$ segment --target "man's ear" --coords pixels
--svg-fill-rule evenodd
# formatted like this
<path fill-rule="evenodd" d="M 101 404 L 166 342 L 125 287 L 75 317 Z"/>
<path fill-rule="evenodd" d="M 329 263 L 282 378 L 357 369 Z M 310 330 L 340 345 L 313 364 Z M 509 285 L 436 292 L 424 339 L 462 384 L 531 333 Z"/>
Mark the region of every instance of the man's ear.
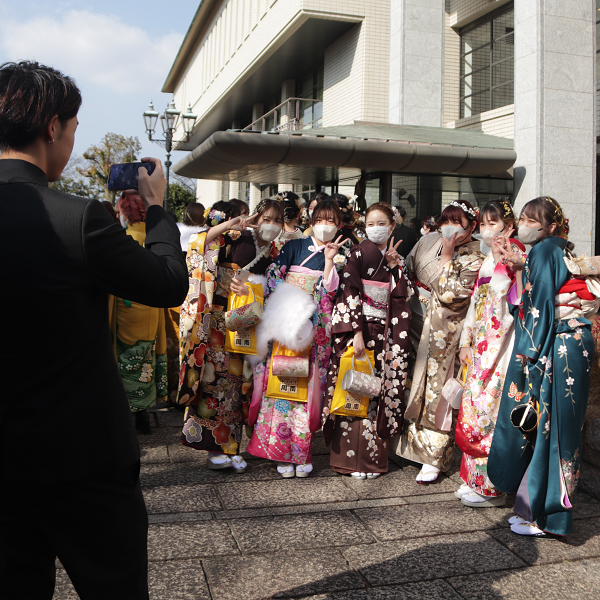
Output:
<path fill-rule="evenodd" d="M 44 131 L 46 138 L 47 143 L 54 143 L 55 139 L 59 139 L 61 131 L 59 128 L 60 124 L 58 117 L 58 115 L 54 115 L 50 120 Z"/>

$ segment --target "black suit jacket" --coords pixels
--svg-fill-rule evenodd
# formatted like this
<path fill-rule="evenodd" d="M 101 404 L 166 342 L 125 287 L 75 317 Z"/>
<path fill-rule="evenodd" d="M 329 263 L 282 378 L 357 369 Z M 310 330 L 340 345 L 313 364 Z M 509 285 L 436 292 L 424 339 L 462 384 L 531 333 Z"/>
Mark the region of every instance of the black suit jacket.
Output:
<path fill-rule="evenodd" d="M 179 229 L 161 207 L 149 207 L 146 219 L 146 249 L 141 246 L 113 221 L 99 201 L 79 198 L 49 189 L 44 171 L 26 161 L 0 159 L 0 279 L 2 290 L 0 361 L 0 487 L 39 486 L 76 480 L 128 467 L 139 459 L 139 447 L 132 423 L 127 399 L 114 357 L 108 321 L 108 293 L 156 307 L 172 307 L 184 302 L 188 286 L 187 270 L 181 254 Z"/>
<path fill-rule="evenodd" d="M 417 235 L 415 230 L 402 224 L 397 224 L 392 233 L 388 241 L 388 245 L 393 236 L 395 245 L 400 239 L 402 241 L 397 250 L 400 255 L 406 258 L 417 242 Z"/>

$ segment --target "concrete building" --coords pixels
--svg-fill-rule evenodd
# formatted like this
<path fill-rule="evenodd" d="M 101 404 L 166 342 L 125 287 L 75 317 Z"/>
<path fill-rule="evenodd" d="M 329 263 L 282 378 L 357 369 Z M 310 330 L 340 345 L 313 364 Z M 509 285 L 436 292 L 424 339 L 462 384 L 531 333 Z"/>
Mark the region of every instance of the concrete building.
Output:
<path fill-rule="evenodd" d="M 495 197 L 512 198 L 517 206 L 538 195 L 552 195 L 564 206 L 578 252 L 595 253 L 597 116 L 596 35 L 600 13 L 600 0 L 297 0 L 202 0 L 162 90 L 172 93 L 179 108 L 190 105 L 199 116 L 191 140 L 177 149 L 190 152 L 175 167 L 175 172 L 198 179 L 198 197 L 206 206 L 219 199 L 246 198 L 253 206 L 260 197 L 289 188 L 306 196 L 318 189 L 363 193 L 367 204 L 381 199 L 406 207 L 409 217 L 436 214 L 448 202 L 461 197 L 480 205 Z"/>

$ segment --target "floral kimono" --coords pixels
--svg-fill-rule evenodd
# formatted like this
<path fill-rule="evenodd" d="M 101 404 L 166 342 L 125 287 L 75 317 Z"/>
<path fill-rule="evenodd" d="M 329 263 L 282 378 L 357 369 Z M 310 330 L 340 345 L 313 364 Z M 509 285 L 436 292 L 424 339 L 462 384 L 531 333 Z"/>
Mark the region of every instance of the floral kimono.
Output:
<path fill-rule="evenodd" d="M 249 231 L 240 232 L 232 231 L 215 239 L 209 246 L 205 246 L 206 232 L 191 236 L 187 256 L 190 286 L 187 298 L 181 308 L 180 330 L 182 366 L 180 371 L 178 403 L 188 405 L 181 437 L 182 444 L 196 449 L 234 455 L 238 453 L 244 421 L 245 395 L 250 395 L 252 384 L 251 369 L 244 367 L 244 355 L 225 351 L 225 314 L 230 283 L 237 269 L 245 267 L 257 257 L 254 234 Z M 258 283 L 272 261 L 276 251 L 272 242 L 264 251 L 260 259 L 251 266 L 251 282 Z"/>
<path fill-rule="evenodd" d="M 586 317 L 598 311 L 600 291 L 592 277 L 588 280 L 572 277 L 565 254 L 566 241 L 559 237 L 548 237 L 535 244 L 528 255 L 523 272 L 523 291 L 520 306 L 514 308 L 515 322 L 515 343 L 506 379 L 488 462 L 488 476 L 496 487 L 510 493 L 517 492 L 515 512 L 541 529 L 559 535 L 567 535 L 573 531 L 572 507 L 578 480 L 581 457 L 581 433 L 586 412 L 589 389 L 589 378 L 594 346 L 590 322 Z M 527 403 L 530 399 L 538 405 L 538 428 L 526 436 L 510 422 L 511 413 L 516 406 Z"/>
<path fill-rule="evenodd" d="M 110 295 L 109 300 L 109 319 L 113 340 L 113 346 L 119 371 L 127 394 L 131 411 L 136 412 L 150 408 L 156 404 L 157 400 L 162 401 L 167 400 L 167 342 L 165 328 L 165 317 L 163 309 L 143 305 L 139 303 Z M 145 223 L 140 222 L 128 225 L 126 233 L 135 239 L 140 245 L 144 245 L 146 236 Z"/>
<path fill-rule="evenodd" d="M 445 408 L 440 394 L 447 379 L 453 376 L 459 363 L 455 360 L 463 324 L 480 268 L 484 258 L 479 249 L 479 241 L 470 242 L 456 248 L 452 259 L 440 269 L 439 265 L 441 252 L 441 235 L 433 234 L 422 238 L 410 253 L 407 262 L 409 272 L 416 281 L 420 297 L 427 303 L 412 381 L 410 396 L 405 413 L 405 419 L 410 420 L 398 442 L 397 453 L 407 459 L 446 471 L 453 464 L 454 432 L 451 426 L 443 430 L 438 427 L 440 411 Z"/>
<path fill-rule="evenodd" d="M 332 315 L 334 352 L 328 375 L 326 400 L 323 415 L 324 438 L 327 445 L 332 445 L 330 463 L 333 470 L 342 473 L 362 472 L 375 473 L 386 473 L 388 469 L 389 439 L 401 432 L 403 423 L 404 391 L 407 373 L 409 346 L 408 332 L 411 310 L 407 301 L 412 293 L 412 286 L 405 272 L 403 259 L 399 268 L 390 272 L 383 252 L 371 241 L 366 240 L 352 249 L 344 270 Z M 339 361 L 347 347 L 353 344 L 355 331 L 362 331 L 366 349 L 374 349 L 375 361 L 375 375 L 382 379 L 382 393 L 370 401 L 366 419 L 329 414 L 338 376 Z"/>
<path fill-rule="evenodd" d="M 257 345 L 266 357 L 254 369 L 254 392 L 250 409 L 249 422 L 254 429 L 247 451 L 255 456 L 277 461 L 309 465 L 312 461 L 311 450 L 312 434 L 321 427 L 322 398 L 330 362 L 331 313 L 339 280 L 337 269 L 343 266 L 346 257 L 338 253 L 328 280 L 322 279 L 326 259 L 313 237 L 288 241 L 267 272 L 267 296 L 262 320 L 257 329 Z M 308 402 L 304 402 L 266 396 L 269 379 L 273 340 L 291 349 L 300 351 L 309 346 Z"/>
<path fill-rule="evenodd" d="M 488 496 L 500 496 L 503 492 L 495 488 L 487 476 L 487 462 L 507 369 L 510 361 L 514 339 L 513 317 L 509 309 L 509 293 L 516 297 L 516 273 L 500 262 L 496 263 L 491 252 L 482 264 L 476 286 L 461 334 L 460 347 L 468 347 L 472 349 L 473 363 L 469 369 L 456 428 L 456 441 L 463 454 L 461 466 L 461 478 L 477 493 Z M 511 240 L 512 247 L 524 259 L 526 255 L 524 246 L 516 240 Z"/>

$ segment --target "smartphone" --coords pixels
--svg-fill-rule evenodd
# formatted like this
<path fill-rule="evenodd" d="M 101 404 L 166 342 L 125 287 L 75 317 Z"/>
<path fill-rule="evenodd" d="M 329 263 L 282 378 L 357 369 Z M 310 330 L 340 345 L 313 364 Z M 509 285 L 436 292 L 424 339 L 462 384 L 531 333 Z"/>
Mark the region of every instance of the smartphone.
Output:
<path fill-rule="evenodd" d="M 150 176 L 154 169 L 154 164 L 149 162 L 132 162 L 134 163 L 115 164 L 110 167 L 109 177 L 107 186 L 110 191 L 133 189 L 138 189 L 138 169 L 142 167 L 146 168 Z"/>
<path fill-rule="evenodd" d="M 238 269 L 236 272 L 235 277 L 239 282 L 243 284 L 247 283 L 248 280 L 250 275 L 250 271 L 242 269 Z"/>

